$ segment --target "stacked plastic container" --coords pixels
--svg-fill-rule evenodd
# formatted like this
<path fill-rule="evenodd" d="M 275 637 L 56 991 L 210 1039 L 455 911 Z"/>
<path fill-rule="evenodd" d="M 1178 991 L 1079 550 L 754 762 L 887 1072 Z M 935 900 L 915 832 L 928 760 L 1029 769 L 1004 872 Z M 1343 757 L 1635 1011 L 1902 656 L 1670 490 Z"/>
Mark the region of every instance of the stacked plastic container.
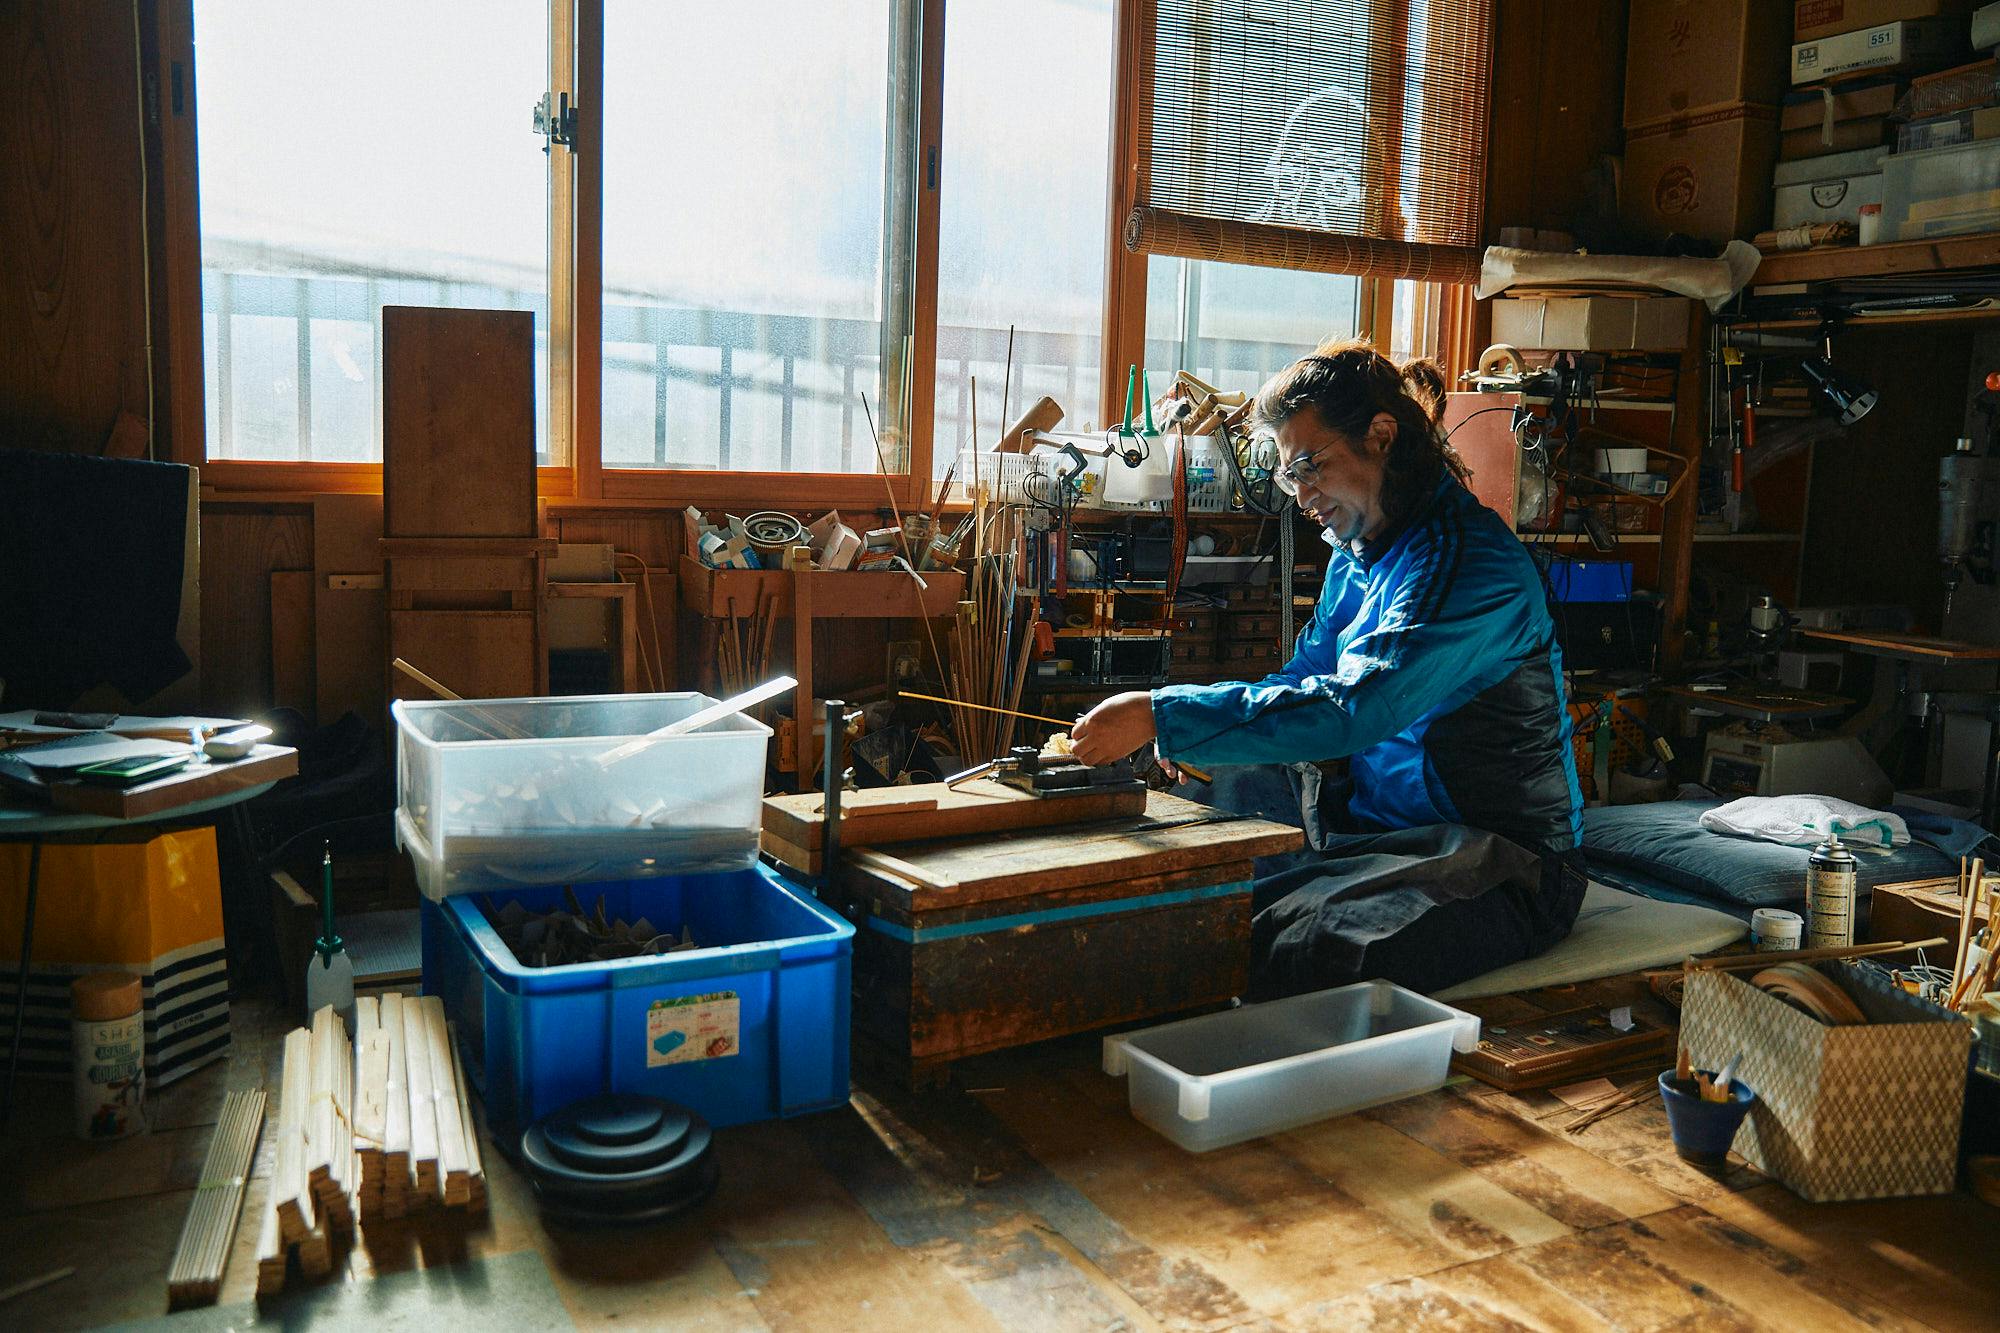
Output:
<path fill-rule="evenodd" d="M 740 714 L 681 737 L 646 737 L 715 701 L 686 693 L 439 703 L 397 702 L 398 842 L 410 852 L 423 893 L 424 989 L 443 998 L 497 1142 L 511 1153 L 530 1122 L 578 1098 L 606 1091 L 643 1093 L 686 1105 L 718 1127 L 822 1109 L 847 1100 L 851 925 L 757 860 L 768 727 Z M 698 947 L 673 953 L 543 967 L 522 965 L 492 925 L 511 901 L 533 914 L 559 908 L 567 886 L 586 907 L 679 938 L 684 928 Z"/>

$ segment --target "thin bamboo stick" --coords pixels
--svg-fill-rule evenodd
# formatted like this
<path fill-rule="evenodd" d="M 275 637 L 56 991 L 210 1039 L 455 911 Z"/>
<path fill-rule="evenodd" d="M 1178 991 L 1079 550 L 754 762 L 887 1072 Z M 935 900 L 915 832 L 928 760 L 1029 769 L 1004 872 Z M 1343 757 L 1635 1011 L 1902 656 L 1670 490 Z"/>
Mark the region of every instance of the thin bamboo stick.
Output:
<path fill-rule="evenodd" d="M 1948 943 L 1943 936 L 1912 942 L 1889 942 L 1852 946 L 1837 946 L 1689 959 L 1684 964 L 1684 971 L 1723 970 L 1731 971 L 1772 965 L 1784 962 L 1805 962 L 1857 958 L 1941 946 Z"/>
<path fill-rule="evenodd" d="M 912 691 L 898 691 L 899 697 L 957 706 L 977 711 L 1012 715 L 1022 719 L 1045 722 L 1066 728 L 1073 725 L 1073 721 L 1067 721 L 1046 715 L 1029 712 L 984 706 Z"/>

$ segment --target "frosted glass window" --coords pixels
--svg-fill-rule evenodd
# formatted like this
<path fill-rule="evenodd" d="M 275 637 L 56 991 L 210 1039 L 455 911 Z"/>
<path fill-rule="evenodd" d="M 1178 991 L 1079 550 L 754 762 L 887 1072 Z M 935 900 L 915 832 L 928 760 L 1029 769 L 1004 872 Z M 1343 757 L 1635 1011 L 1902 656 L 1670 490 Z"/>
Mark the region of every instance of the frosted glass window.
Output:
<path fill-rule="evenodd" d="M 383 303 L 532 310 L 536 318 L 538 454 L 547 457 L 547 160 L 529 126 L 531 109 L 548 84 L 547 0 L 355 0 L 274 8 L 248 0 L 194 0 L 205 354 L 209 382 L 208 458 L 361 461 L 380 460 L 379 311 Z"/>

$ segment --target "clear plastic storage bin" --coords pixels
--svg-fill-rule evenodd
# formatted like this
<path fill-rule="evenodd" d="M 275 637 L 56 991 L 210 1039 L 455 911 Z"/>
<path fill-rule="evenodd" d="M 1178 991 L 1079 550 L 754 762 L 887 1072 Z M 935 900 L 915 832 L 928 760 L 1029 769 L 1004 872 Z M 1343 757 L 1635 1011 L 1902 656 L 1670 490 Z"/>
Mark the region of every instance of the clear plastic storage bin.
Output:
<path fill-rule="evenodd" d="M 1105 1073 L 1128 1078 L 1129 1105 L 1135 1117 L 1191 1152 L 1208 1151 L 1429 1091 L 1445 1083 L 1452 1051 L 1471 1052 L 1479 1043 L 1479 1018 L 1387 982 L 1371 981 L 1198 1017 L 1107 1038 L 1102 1049 Z"/>
<path fill-rule="evenodd" d="M 419 885 L 432 899 L 469 891 L 743 870 L 756 862 L 769 728 L 739 713 L 692 734 L 647 741 L 632 754 L 610 761 L 611 752 L 716 701 L 702 694 L 679 693 L 445 702 L 397 701 L 391 709 L 397 725 L 398 843 L 411 853 Z"/>
<path fill-rule="evenodd" d="M 1983 140 L 1917 152 L 1892 154 L 1882 159 L 1882 240 L 1914 240 L 2000 229 L 2000 140 Z"/>

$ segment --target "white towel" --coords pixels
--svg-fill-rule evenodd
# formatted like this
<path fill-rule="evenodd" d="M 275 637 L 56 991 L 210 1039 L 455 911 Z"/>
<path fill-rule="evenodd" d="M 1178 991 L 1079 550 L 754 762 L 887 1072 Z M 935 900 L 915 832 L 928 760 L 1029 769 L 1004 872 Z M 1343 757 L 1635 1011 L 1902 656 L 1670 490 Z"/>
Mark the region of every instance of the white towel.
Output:
<path fill-rule="evenodd" d="M 1911 840 L 1905 820 L 1891 812 L 1876 811 L 1840 799 L 1816 795 L 1789 795 L 1772 797 L 1745 797 L 1710 810 L 1699 817 L 1701 826 L 1715 832 L 1794 846 L 1814 846 L 1836 833 L 1843 842 L 1859 847 L 1886 848 L 1906 846 Z"/>

